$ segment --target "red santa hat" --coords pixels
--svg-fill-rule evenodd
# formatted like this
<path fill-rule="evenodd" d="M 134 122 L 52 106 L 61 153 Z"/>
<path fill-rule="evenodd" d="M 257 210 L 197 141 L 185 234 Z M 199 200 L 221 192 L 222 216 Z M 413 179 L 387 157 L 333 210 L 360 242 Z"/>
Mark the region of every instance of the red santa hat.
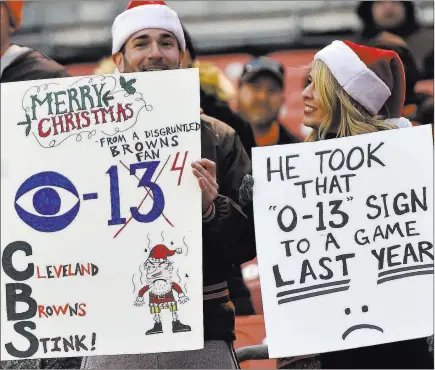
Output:
<path fill-rule="evenodd" d="M 399 127 L 408 127 L 412 125 L 402 114 L 405 98 L 405 77 L 403 65 L 396 52 L 356 44 L 346 40 L 347 41 L 334 41 L 330 44 L 316 53 L 314 59 L 323 61 L 327 66 L 338 82 L 349 95 L 366 109 L 373 116 L 378 114 L 381 110 L 385 111 L 387 121 Z"/>
<path fill-rule="evenodd" d="M 173 256 L 176 252 L 175 250 L 171 250 L 164 245 L 163 244 L 159 244 L 152 248 L 152 249 L 148 258 L 150 261 L 155 262 L 163 262 L 168 259 L 166 258 L 169 256 Z"/>
<path fill-rule="evenodd" d="M 185 44 L 184 33 L 179 19 L 177 13 L 168 7 L 164 1 L 130 1 L 125 11 L 116 17 L 112 26 L 112 55 L 118 52 L 129 38 L 131 36 L 140 30 L 154 28 L 164 29 L 172 33 L 177 39 L 181 49 L 185 50 Z"/>

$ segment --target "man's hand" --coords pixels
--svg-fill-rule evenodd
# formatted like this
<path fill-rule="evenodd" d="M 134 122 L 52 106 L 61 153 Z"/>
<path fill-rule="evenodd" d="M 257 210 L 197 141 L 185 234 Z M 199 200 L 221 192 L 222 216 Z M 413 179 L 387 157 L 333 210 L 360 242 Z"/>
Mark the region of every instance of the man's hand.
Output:
<path fill-rule="evenodd" d="M 182 304 L 183 304 L 189 301 L 189 298 L 182 293 L 180 293 L 178 299 L 179 297 L 179 303 Z"/>
<path fill-rule="evenodd" d="M 214 200 L 218 197 L 218 189 L 219 187 L 216 181 L 216 164 L 208 159 L 201 159 L 192 163 L 193 173 L 198 179 L 199 185 L 202 191 L 202 210 L 204 214 L 212 204 Z"/>
<path fill-rule="evenodd" d="M 134 304 L 137 307 L 139 307 L 143 305 L 144 303 L 144 297 L 137 297 L 137 298 Z"/>

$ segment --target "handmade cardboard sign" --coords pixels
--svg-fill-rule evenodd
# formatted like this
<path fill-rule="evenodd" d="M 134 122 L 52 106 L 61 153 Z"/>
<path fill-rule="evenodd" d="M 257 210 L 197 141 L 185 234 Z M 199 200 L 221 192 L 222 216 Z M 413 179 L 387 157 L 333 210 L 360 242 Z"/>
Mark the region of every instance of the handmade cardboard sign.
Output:
<path fill-rule="evenodd" d="M 1 85 L 1 254 L 1 359 L 43 358 L 127 354 L 203 349 L 201 191 L 189 164 L 201 157 L 200 128 L 199 77 L 197 69 L 33 81 Z"/>
<path fill-rule="evenodd" d="M 430 126 L 395 130 L 325 141 L 259 148 L 253 149 L 254 204 L 257 250 L 269 355 L 275 357 L 307 355 L 429 336 L 433 333 L 433 148 Z"/>

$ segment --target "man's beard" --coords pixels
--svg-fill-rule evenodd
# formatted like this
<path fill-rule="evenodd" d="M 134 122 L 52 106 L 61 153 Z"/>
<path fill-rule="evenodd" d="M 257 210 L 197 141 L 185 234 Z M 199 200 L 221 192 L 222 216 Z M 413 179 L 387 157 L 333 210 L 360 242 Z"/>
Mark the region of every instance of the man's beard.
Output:
<path fill-rule="evenodd" d="M 255 122 L 251 122 L 251 126 L 255 131 L 260 132 L 268 132 L 271 128 L 273 124 L 277 121 L 279 116 L 279 112 L 271 116 L 267 117 L 267 118 L 260 121 Z"/>
<path fill-rule="evenodd" d="M 248 107 L 244 105 L 239 101 L 239 106 L 240 108 L 238 112 L 247 123 L 249 123 L 252 128 L 256 131 L 263 132 L 267 132 L 275 121 L 278 119 L 280 112 L 279 110 L 275 112 L 268 114 L 252 114 L 252 108 L 255 108 L 254 111 L 259 109 L 267 111 L 271 111 L 271 107 L 265 107 L 259 103 L 252 107 Z"/>
<path fill-rule="evenodd" d="M 171 291 L 172 285 L 172 280 L 167 280 L 159 279 L 154 282 L 155 283 L 150 283 L 150 292 L 157 295 L 162 295 Z"/>

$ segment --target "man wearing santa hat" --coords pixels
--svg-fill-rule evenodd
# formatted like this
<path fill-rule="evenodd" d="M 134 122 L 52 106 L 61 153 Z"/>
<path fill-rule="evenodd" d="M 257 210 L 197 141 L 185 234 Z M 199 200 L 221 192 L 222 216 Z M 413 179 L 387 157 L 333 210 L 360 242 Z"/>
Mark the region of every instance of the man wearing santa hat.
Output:
<path fill-rule="evenodd" d="M 23 14 L 24 1 L 0 1 L 0 17 L 1 21 L 0 28 L 0 50 L 1 54 L 0 73 L 0 83 L 54 78 L 69 77 L 63 66 L 36 50 L 26 47 L 10 43 L 10 37 L 20 26 L 23 18 Z"/>
<path fill-rule="evenodd" d="M 252 259 L 256 256 L 254 230 L 252 214 L 252 202 L 248 202 L 243 210 L 238 204 L 240 187 L 251 171 L 251 163 L 236 132 L 225 124 L 209 116 L 201 115 L 201 151 L 203 159 L 192 162 L 192 171 L 197 178 L 202 195 L 203 226 L 202 230 L 203 246 L 203 285 L 204 349 L 191 351 L 148 354 L 86 357 L 81 364 L 83 368 L 238 368 L 233 346 L 235 335 L 234 306 L 230 300 L 227 282 L 232 273 L 232 268 Z M 131 1 L 126 10 L 115 18 L 112 28 L 112 57 L 120 73 L 172 70 L 181 68 L 186 45 L 182 27 L 178 15 L 162 1 Z"/>
<path fill-rule="evenodd" d="M 167 309 L 171 312 L 173 317 L 172 328 L 173 333 L 190 331 L 191 327 L 180 322 L 177 312 L 177 304 L 173 294 L 174 290 L 178 295 L 179 303 L 183 304 L 187 302 L 188 298 L 183 292 L 180 286 L 176 283 L 172 281 L 173 263 L 168 260 L 168 256 L 172 256 L 176 253 L 180 254 L 182 249 L 171 250 L 166 246 L 162 244 L 157 244 L 151 251 L 147 260 L 144 265 L 146 273 L 147 285 L 140 289 L 135 305 L 141 307 L 144 303 L 144 294 L 149 291 L 149 305 L 151 314 L 153 314 L 155 323 L 153 328 L 147 331 L 145 335 L 159 334 L 163 332 L 160 314 L 163 309 Z"/>

